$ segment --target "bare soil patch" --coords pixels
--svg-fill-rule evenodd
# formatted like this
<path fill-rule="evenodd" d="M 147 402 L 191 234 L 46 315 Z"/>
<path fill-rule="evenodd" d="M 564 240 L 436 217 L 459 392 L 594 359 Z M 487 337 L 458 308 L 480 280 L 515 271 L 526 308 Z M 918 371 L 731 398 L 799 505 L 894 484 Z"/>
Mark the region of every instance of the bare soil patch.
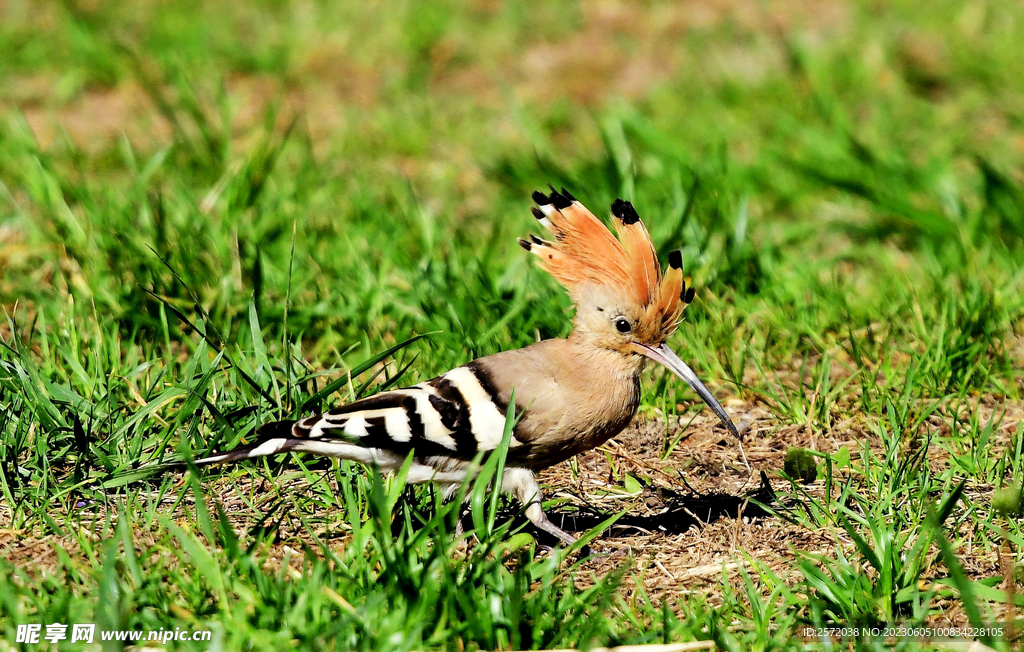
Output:
<path fill-rule="evenodd" d="M 541 477 L 555 496 L 567 498 L 573 506 L 586 505 L 584 524 L 591 525 L 629 506 L 629 511 L 607 535 L 592 544 L 596 551 L 614 554 L 592 558 L 583 568 L 601 577 L 623 563 L 624 554 L 632 557 L 636 580 L 650 596 L 667 597 L 698 590 L 714 598 L 720 591 L 723 568 L 731 579 L 753 560 L 768 567 L 784 578 L 794 574 L 793 562 L 800 550 L 834 557 L 837 547 L 853 558 L 857 552 L 848 536 L 825 529 L 813 530 L 764 515 L 748 497 L 768 502 L 770 490 L 762 486 L 762 471 L 777 492 L 786 492 L 790 485 L 779 477 L 789 448 L 797 445 L 832 454 L 845 445 L 855 452 L 866 441 L 874 453 L 882 454 L 881 440 L 863 423 L 819 434 L 803 426 L 780 425 L 763 406 L 752 406 L 734 417 L 747 423 L 741 449 L 739 443 L 721 428 L 713 415 L 697 417 L 673 452 L 660 460 L 665 441 L 674 439 L 681 426 L 652 422 L 634 425 L 603 448 L 578 456 L 578 477 L 565 464 L 548 470 Z M 1002 420 L 994 435 L 993 455 L 1012 444 L 1013 437 L 1024 418 L 1024 401 L 1007 402 L 984 397 L 962 410 L 978 410 L 983 423 L 1001 416 Z M 969 575 L 974 579 L 1002 576 L 997 553 L 977 547 L 958 550 Z M 638 495 L 627 497 L 606 493 L 603 488 L 623 483 L 611 480 L 613 464 L 620 478 L 626 473 L 651 481 Z M 929 447 L 928 463 L 935 472 L 947 468 L 951 461 L 941 445 Z M 936 437 L 949 436 L 949 427 L 939 414 L 921 428 Z M 969 485 L 966 493 L 975 501 L 987 503 L 995 486 Z M 574 513 L 550 514 L 572 532 Z M 803 488 L 812 495 L 825 496 L 822 479 Z M 640 529 L 645 520 L 658 526 Z M 627 594 L 637 586 L 625 583 Z"/>

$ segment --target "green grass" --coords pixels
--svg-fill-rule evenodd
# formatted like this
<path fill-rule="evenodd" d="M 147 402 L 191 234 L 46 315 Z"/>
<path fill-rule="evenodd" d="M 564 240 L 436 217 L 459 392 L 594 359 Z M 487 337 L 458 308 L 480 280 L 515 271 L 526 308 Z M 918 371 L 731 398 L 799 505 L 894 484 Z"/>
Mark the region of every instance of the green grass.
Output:
<path fill-rule="evenodd" d="M 1021 521 L 994 513 L 991 490 L 1024 479 L 1024 339 L 1024 60 L 1024 10 L 1008 0 L 977 3 L 835 4 L 835 20 L 780 3 L 774 32 L 758 2 L 707 19 L 659 2 L 598 9 L 573 3 L 441 5 L 387 2 L 366 9 L 317 3 L 5 3 L 0 13 L 0 287 L 0 543 L 0 629 L 13 645 L 17 623 L 96 622 L 100 628 L 210 628 L 220 649 L 513 649 L 712 639 L 724 650 L 802 649 L 793 628 L 836 620 L 989 622 L 1002 617 L 1009 598 L 991 561 L 999 552 L 1020 562 Z M 599 578 L 576 556 L 538 554 L 533 539 L 479 498 L 468 543 L 454 540 L 455 506 L 354 465 L 291 456 L 189 474 L 156 475 L 139 465 L 233 447 L 264 421 L 306 414 L 399 383 L 415 383 L 482 355 L 568 333 L 568 299 L 514 244 L 533 228 L 528 193 L 549 183 L 568 188 L 599 214 L 620 194 L 634 201 L 662 254 L 679 245 L 699 295 L 672 344 L 718 394 L 768 408 L 767 440 L 811 433 L 821 454 L 817 491 L 786 482 L 776 463 L 777 518 L 832 538 L 836 555 L 794 549 L 785 569 L 756 558 L 713 590 L 651 595 L 634 563 Z M 689 422 L 695 399 L 675 378 L 655 371 L 644 380 L 642 418 Z"/>

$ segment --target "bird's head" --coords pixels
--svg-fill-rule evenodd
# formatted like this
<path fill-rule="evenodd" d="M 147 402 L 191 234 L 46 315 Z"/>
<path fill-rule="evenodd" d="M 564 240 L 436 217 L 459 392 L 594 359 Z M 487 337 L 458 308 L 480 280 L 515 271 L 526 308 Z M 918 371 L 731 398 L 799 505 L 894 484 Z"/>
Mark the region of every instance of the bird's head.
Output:
<path fill-rule="evenodd" d="M 573 338 L 588 345 L 616 351 L 626 356 L 652 359 L 667 367 L 690 385 L 735 435 L 736 429 L 722 407 L 689 367 L 665 343 L 678 327 L 684 308 L 694 299 L 694 290 L 685 284 L 679 251 L 670 252 L 668 270 L 663 275 L 650 236 L 631 203 L 618 199 L 610 206 L 618 238 L 595 216 L 563 188 L 561 193 L 553 189 L 549 196 L 535 191 L 533 215 L 555 238 L 547 241 L 531 234 L 531 240 L 519 240 L 523 248 L 537 256 L 542 267 L 565 287 L 576 307 Z"/>

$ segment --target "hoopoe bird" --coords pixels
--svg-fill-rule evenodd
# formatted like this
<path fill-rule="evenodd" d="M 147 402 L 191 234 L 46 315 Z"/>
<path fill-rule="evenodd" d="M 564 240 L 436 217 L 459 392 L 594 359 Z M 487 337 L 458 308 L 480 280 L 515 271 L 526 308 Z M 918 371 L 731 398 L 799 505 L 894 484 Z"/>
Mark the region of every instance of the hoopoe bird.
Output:
<path fill-rule="evenodd" d="M 617 199 L 610 207 L 618 237 L 564 188 L 559 192 L 553 188 L 549 196 L 535 191 L 533 215 L 554 238 L 548 241 L 533 235 L 518 242 L 566 289 L 575 306 L 574 326 L 568 338 L 544 340 L 526 347 L 482 357 L 423 383 L 382 393 L 296 421 L 271 422 L 259 428 L 255 443 L 197 460 L 197 465 L 227 462 L 294 451 L 337 457 L 392 471 L 402 466 L 411 451 L 415 459 L 406 479 L 410 483 L 436 482 L 453 493 L 471 470 L 475 455 L 499 447 L 513 390 L 518 420 L 514 426 L 501 487 L 524 504 L 526 516 L 536 527 L 571 545 L 576 539 L 550 521 L 542 509 L 542 494 L 534 473 L 600 445 L 622 431 L 633 419 L 640 401 L 640 376 L 648 359 L 660 363 L 686 381 L 735 436 L 738 431 L 714 396 L 666 343 L 680 323 L 683 310 L 694 298 L 695 290 L 684 281 L 679 250 L 670 253 L 668 270 L 662 274 L 651 238 L 630 202 Z"/>

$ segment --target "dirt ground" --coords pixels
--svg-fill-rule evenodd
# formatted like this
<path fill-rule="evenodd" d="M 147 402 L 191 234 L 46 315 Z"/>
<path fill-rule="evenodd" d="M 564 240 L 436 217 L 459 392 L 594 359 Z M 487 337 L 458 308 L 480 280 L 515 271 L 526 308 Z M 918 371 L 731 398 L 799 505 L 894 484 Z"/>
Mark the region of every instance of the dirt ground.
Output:
<path fill-rule="evenodd" d="M 811 530 L 767 515 L 746 497 L 778 507 L 774 494 L 790 492 L 789 483 L 780 477 L 788 449 L 794 445 L 832 454 L 846 445 L 855 460 L 865 441 L 875 453 L 882 454 L 880 440 L 866 424 L 849 424 L 822 434 L 801 426 L 779 426 L 764 407 L 756 406 L 734 416 L 742 431 L 742 447 L 718 425 L 714 415 L 701 413 L 690 426 L 675 450 L 664 460 L 659 459 L 666 440 L 674 440 L 681 427 L 652 422 L 628 429 L 605 447 L 578 457 L 579 478 L 574 478 L 567 464 L 546 471 L 541 480 L 552 487 L 566 487 L 552 493 L 609 515 L 631 504 L 630 510 L 606 536 L 594 543 L 594 550 L 613 554 L 593 557 L 583 568 L 601 576 L 623 563 L 624 552 L 634 567 L 636 581 L 624 583 L 624 593 L 632 593 L 639 583 L 648 596 L 658 599 L 699 591 L 713 602 L 720 596 L 723 568 L 732 583 L 738 580 L 739 569 L 754 562 L 768 567 L 786 582 L 795 580 L 794 560 L 800 550 L 834 558 L 839 547 L 850 557 L 858 556 L 853 541 L 828 529 Z M 996 452 L 1009 445 L 1024 416 L 1024 402 L 1002 402 L 981 398 L 973 408 L 981 411 L 983 422 L 1005 409 L 1006 413 L 994 437 Z M 628 500 L 599 496 L 599 488 L 608 486 L 611 463 L 619 472 L 652 478 L 640 495 Z M 1003 576 L 997 552 L 973 548 L 958 549 L 968 574 L 975 580 Z M 922 426 L 919 436 L 941 437 L 950 431 L 941 411 Z M 987 506 L 995 486 L 973 485 L 964 490 L 973 501 Z M 942 447 L 934 445 L 929 448 L 929 465 L 935 473 L 950 466 Z M 945 611 L 938 625 L 967 623 L 959 607 Z M 804 488 L 812 495 L 824 497 L 824 481 L 820 478 Z M 764 473 L 774 491 L 761 483 Z"/>

